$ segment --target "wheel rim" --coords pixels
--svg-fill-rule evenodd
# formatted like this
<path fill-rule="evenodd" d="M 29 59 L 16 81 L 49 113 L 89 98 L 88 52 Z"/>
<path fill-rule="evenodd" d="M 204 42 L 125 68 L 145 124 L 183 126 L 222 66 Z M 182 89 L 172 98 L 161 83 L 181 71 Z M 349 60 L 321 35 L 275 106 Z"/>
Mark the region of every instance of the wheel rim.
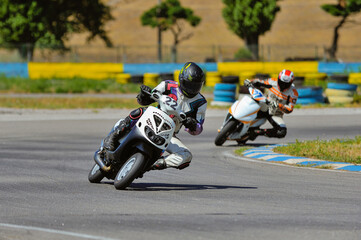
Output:
<path fill-rule="evenodd" d="M 120 180 L 126 176 L 132 168 L 135 163 L 136 158 L 134 157 L 128 161 L 122 168 L 118 175 L 117 176 L 117 180 Z"/>
<path fill-rule="evenodd" d="M 92 176 L 93 175 L 99 170 L 100 170 L 100 168 L 96 163 L 91 172 Z"/>

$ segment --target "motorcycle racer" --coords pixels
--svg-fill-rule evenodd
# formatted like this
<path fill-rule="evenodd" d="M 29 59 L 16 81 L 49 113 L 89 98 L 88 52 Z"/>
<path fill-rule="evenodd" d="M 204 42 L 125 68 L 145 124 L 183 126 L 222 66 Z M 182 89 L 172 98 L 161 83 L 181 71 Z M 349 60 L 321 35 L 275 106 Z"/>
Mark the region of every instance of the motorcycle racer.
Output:
<path fill-rule="evenodd" d="M 260 118 L 266 118 L 274 128 L 268 129 L 257 129 L 251 132 L 249 139 L 254 140 L 257 136 L 262 135 L 270 137 L 282 138 L 286 136 L 287 132 L 286 124 L 283 119 L 283 114 L 290 114 L 293 110 L 298 98 L 298 93 L 293 83 L 294 78 L 294 74 L 292 71 L 284 69 L 279 74 L 277 79 L 271 78 L 264 80 L 257 79 L 251 80 L 245 80 L 244 85 L 248 87 L 253 86 L 257 88 L 261 86 L 261 84 L 270 85 L 273 87 L 269 88 L 266 94 L 268 102 L 268 111 L 259 111 Z"/>
<path fill-rule="evenodd" d="M 195 62 L 187 62 L 180 71 L 179 78 L 179 85 L 176 81 L 167 80 L 162 82 L 152 90 L 149 86 L 142 85 L 140 93 L 137 96 L 137 100 L 140 105 L 145 106 L 155 102 L 150 97 L 148 93 L 153 91 L 157 91 L 167 95 L 174 99 L 182 108 L 187 117 L 185 122 L 181 123 L 176 121 L 175 135 L 178 133 L 183 125 L 185 126 L 185 131 L 192 135 L 197 135 L 201 133 L 203 129 L 203 125 L 205 118 L 205 114 L 207 106 L 207 102 L 204 96 L 200 92 L 204 82 L 204 72 Z M 152 165 L 152 170 L 161 170 L 170 167 L 180 169 L 188 167 L 192 159 L 192 155 L 189 149 L 181 141 L 178 137 L 174 135 L 171 139 L 170 143 L 166 150 L 170 155 L 159 159 Z M 145 111 L 146 107 L 141 107 L 134 110 L 124 119 L 120 119 L 115 125 L 108 135 L 103 139 L 103 146 L 95 153 L 100 155 L 106 165 L 108 164 L 104 148 L 111 151 L 115 150 L 119 139 L 127 133 L 136 123 Z"/>

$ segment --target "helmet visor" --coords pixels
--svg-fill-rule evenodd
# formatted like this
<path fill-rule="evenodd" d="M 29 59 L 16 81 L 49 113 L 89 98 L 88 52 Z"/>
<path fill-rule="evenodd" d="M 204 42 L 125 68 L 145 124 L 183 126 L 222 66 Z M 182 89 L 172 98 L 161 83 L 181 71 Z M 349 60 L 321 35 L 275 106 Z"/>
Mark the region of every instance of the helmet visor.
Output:
<path fill-rule="evenodd" d="M 188 97 L 193 97 L 199 93 L 202 87 L 203 83 L 203 81 L 201 82 L 194 82 L 181 79 L 180 82 L 181 89 L 185 94 Z"/>
<path fill-rule="evenodd" d="M 278 79 L 278 84 L 280 88 L 281 91 L 283 91 L 287 89 L 292 85 L 292 81 L 288 82 L 280 81 L 282 80 Z"/>

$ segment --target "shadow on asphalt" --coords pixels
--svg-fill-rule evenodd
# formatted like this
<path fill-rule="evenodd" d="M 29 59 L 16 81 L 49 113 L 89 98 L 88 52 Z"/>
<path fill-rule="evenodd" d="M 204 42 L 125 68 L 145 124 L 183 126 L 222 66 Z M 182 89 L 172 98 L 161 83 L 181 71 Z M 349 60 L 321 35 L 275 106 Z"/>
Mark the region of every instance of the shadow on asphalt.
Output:
<path fill-rule="evenodd" d="M 130 190 L 141 191 L 175 191 L 196 190 L 200 190 L 221 189 L 259 189 L 256 187 L 239 186 L 217 185 L 207 185 L 185 184 L 178 184 L 156 183 L 133 183 L 126 189 Z"/>
<path fill-rule="evenodd" d="M 229 145 L 225 144 L 221 146 L 223 147 L 261 147 L 266 146 L 273 145 L 275 144 L 263 143 L 248 143 L 244 144 L 240 144 L 242 145 L 236 144 L 227 144 Z"/>

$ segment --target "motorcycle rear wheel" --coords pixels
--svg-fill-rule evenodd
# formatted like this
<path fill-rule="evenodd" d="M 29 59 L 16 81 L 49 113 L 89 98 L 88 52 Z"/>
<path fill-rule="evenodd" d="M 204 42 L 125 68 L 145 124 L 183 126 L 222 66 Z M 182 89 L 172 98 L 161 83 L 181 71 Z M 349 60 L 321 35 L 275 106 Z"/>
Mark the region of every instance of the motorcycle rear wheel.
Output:
<path fill-rule="evenodd" d="M 94 183 L 100 183 L 101 181 L 105 176 L 102 171 L 101 171 L 99 166 L 96 164 L 94 164 L 94 165 L 90 171 L 88 175 L 88 178 L 89 182 Z"/>
<path fill-rule="evenodd" d="M 145 156 L 141 153 L 137 153 L 133 154 L 124 164 L 120 169 L 117 174 L 114 180 L 114 185 L 116 189 L 121 190 L 125 189 L 126 188 L 133 182 L 135 178 L 139 176 L 144 167 L 146 163 L 146 161 Z"/>
<path fill-rule="evenodd" d="M 216 146 L 220 146 L 226 141 L 228 136 L 235 130 L 238 124 L 238 121 L 234 119 L 231 119 L 225 124 L 218 134 L 215 139 L 215 144 Z"/>

